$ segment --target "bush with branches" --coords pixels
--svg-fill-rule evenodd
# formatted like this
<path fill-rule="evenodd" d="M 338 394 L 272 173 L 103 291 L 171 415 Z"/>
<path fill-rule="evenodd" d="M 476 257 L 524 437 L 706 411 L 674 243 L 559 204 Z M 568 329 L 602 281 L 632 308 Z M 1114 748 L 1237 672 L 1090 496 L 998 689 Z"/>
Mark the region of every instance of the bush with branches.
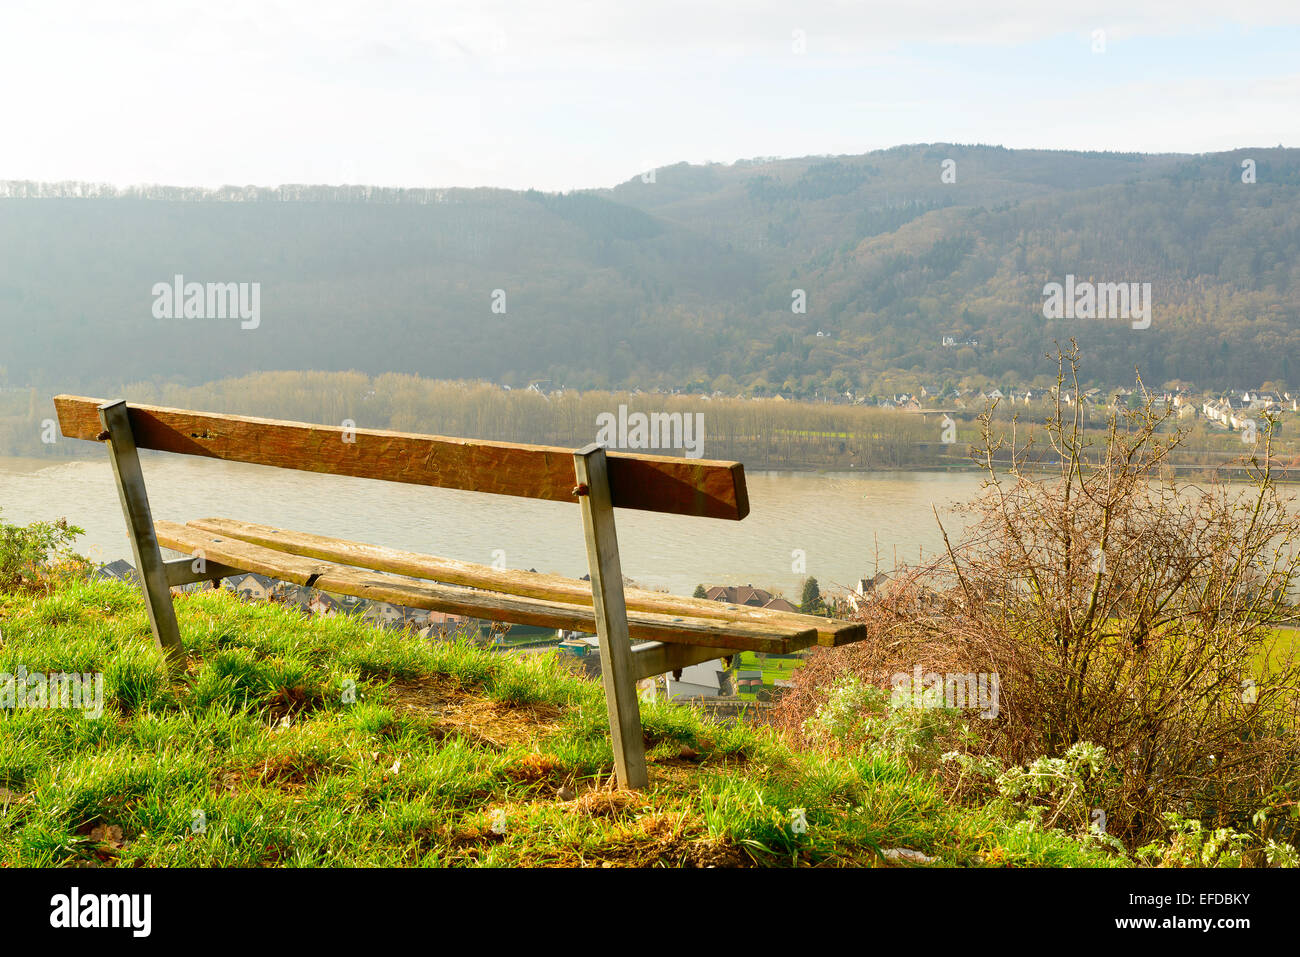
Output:
<path fill-rule="evenodd" d="M 1249 481 L 1203 487 L 1179 482 L 1166 460 L 1184 435 L 1139 384 L 1140 408 L 1111 410 L 1102 440 L 1084 429 L 1083 409 L 1065 398 L 1078 395 L 1078 347 L 1058 352 L 1056 400 L 1044 428 L 1022 441 L 1015 416 L 1004 434 L 995 433 L 992 407 L 981 418 L 981 441 L 971 452 L 985 472 L 984 493 L 968 507 L 973 523 L 960 541 L 951 541 L 941 519 L 946 554 L 927 566 L 911 569 L 861 612 L 871 637 L 860 645 L 816 650 L 781 707 L 780 724 L 799 737 L 841 674 L 883 687 L 892 673 L 913 669 L 996 672 L 1001 694 L 996 718 L 969 723 L 980 742 L 971 752 L 990 756 L 1008 767 L 1031 767 L 1037 759 L 1062 759 L 1083 742 L 1104 750 L 1111 768 L 1092 797 L 1108 818 L 1108 831 L 1132 850 L 1170 835 L 1170 815 L 1258 837 L 1245 862 L 1265 864 L 1264 845 L 1295 842 L 1300 773 L 1300 669 L 1290 637 L 1300 560 L 1300 520 L 1273 480 L 1272 421 L 1243 462 Z"/>

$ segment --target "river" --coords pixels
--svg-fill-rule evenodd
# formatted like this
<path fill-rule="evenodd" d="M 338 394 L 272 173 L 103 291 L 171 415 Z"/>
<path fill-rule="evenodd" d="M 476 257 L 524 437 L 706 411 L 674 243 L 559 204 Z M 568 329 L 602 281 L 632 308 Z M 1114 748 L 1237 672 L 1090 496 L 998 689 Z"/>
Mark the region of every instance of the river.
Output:
<path fill-rule="evenodd" d="M 624 575 L 647 587 L 689 595 L 697 584 L 750 584 L 784 594 L 797 604 L 804 575 L 816 576 L 824 590 L 852 586 L 857 578 L 918 560 L 918 550 L 930 555 L 943 546 L 931 506 L 936 507 L 951 529 L 964 527 L 950 507 L 979 495 L 980 476 L 970 473 L 904 472 L 824 473 L 764 471 L 747 474 L 751 513 L 743 522 L 733 522 L 618 510 L 617 521 Z M 580 577 L 587 572 L 579 512 L 570 505 L 142 452 L 143 466 L 155 518 L 182 521 L 202 517 L 229 517 L 466 560 Z M 61 462 L 0 457 L 0 508 L 5 521 L 21 524 L 64 517 L 86 531 L 76 548 L 98 562 L 131 557 L 109 462 L 105 459 Z"/>

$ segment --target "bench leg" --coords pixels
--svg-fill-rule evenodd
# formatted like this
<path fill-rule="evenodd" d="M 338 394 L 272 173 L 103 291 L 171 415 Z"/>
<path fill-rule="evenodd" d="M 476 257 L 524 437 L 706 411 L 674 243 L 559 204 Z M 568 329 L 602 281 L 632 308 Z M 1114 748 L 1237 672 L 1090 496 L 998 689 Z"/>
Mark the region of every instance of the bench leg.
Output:
<path fill-rule="evenodd" d="M 606 454 L 603 446 L 592 444 L 573 453 L 583 520 L 604 685 L 611 730 L 616 773 L 620 787 L 637 789 L 647 787 L 648 779 L 633 660 L 628 627 L 622 574 L 607 472 Z"/>
<path fill-rule="evenodd" d="M 157 540 L 143 476 L 125 401 L 120 400 L 99 407 L 99 417 L 105 432 L 115 478 L 152 631 L 159 647 L 167 658 L 169 669 L 175 674 L 183 666 L 185 653 L 173 607 L 167 571 Z"/>

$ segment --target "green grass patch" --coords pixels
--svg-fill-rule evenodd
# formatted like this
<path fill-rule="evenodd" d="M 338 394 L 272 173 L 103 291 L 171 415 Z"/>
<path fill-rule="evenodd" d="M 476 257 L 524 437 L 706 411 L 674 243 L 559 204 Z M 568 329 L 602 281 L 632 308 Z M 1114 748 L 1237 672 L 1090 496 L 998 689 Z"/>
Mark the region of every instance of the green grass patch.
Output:
<path fill-rule="evenodd" d="M 651 784 L 641 793 L 611 790 L 612 757 L 602 687 L 572 674 L 558 655 L 505 655 L 462 642 L 430 642 L 342 617 L 310 620 L 273 605 L 249 605 L 220 590 L 178 596 L 175 607 L 191 660 L 177 681 L 166 680 L 136 591 L 114 582 L 72 582 L 46 596 L 0 594 L 0 672 L 102 674 L 102 714 L 68 708 L 0 709 L 0 866 L 880 866 L 889 848 L 909 848 L 945 865 L 1106 864 L 1107 857 L 1066 838 L 1026 832 L 982 809 L 948 804 L 936 780 L 886 761 L 797 752 L 768 729 L 711 722 L 693 709 L 661 702 L 643 706 Z M 799 662 L 768 658 L 763 673 L 786 677 Z"/>

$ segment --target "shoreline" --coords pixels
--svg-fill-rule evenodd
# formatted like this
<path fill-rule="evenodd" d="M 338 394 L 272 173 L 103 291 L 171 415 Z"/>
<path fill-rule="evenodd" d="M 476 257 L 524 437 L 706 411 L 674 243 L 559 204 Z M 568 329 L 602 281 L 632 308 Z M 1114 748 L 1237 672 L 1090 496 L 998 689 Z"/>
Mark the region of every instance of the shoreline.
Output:
<path fill-rule="evenodd" d="M 748 473 L 823 474 L 837 476 L 906 474 L 983 474 L 983 467 L 975 463 L 940 463 L 857 468 L 849 466 L 790 463 L 776 464 L 741 460 Z M 103 461 L 101 455 L 93 451 L 84 455 L 39 457 L 27 455 L 11 456 L 0 455 L 0 471 L 12 474 L 34 474 L 44 469 L 72 463 Z M 1212 477 L 1217 473 L 1233 482 L 1246 479 L 1246 466 L 1220 466 L 1197 464 L 1170 463 L 1161 469 L 1174 469 L 1176 475 Z M 1300 485 L 1300 466 L 1294 467 L 1275 467 L 1272 480 L 1279 485 Z M 1054 468 L 1028 466 L 1023 471 L 1033 474 L 1050 474 Z M 142 450 L 141 455 L 143 460 L 168 454 Z M 998 462 L 999 466 L 1007 466 L 1008 462 Z"/>

